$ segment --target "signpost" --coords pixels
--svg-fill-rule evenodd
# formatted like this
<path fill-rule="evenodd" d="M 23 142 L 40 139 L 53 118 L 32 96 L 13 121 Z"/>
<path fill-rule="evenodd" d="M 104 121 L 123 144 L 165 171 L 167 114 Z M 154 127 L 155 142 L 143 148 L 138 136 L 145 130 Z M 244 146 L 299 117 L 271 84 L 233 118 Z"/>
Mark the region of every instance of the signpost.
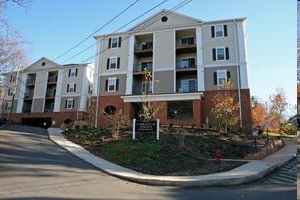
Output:
<path fill-rule="evenodd" d="M 148 121 L 140 120 L 133 119 L 133 133 L 132 137 L 134 141 L 136 138 L 136 133 L 156 133 L 156 139 L 159 140 L 159 119 L 155 120 Z"/>

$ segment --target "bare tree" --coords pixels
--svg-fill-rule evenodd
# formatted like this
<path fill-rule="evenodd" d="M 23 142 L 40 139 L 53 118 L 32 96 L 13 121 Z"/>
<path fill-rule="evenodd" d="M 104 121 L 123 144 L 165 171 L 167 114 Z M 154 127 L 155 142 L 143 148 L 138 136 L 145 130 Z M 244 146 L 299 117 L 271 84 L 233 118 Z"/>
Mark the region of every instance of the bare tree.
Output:
<path fill-rule="evenodd" d="M 4 10 L 8 8 L 10 4 L 14 3 L 22 7 L 27 8 L 29 4 L 29 0 L 0 0 L 0 73 L 4 73 L 8 72 L 12 70 L 16 67 L 23 67 L 27 65 L 28 64 L 27 53 L 25 49 L 24 48 L 24 44 L 27 43 L 20 35 L 18 32 L 11 27 L 9 21 L 3 18 L 3 14 Z"/>

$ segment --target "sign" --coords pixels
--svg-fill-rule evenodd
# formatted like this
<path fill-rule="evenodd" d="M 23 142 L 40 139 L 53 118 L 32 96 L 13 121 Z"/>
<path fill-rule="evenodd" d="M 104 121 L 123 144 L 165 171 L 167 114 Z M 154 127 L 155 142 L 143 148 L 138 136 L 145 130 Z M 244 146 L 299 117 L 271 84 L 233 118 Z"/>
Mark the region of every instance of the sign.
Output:
<path fill-rule="evenodd" d="M 157 128 L 157 121 L 143 121 L 137 120 L 135 124 L 135 130 L 138 132 L 156 132 Z"/>
<path fill-rule="evenodd" d="M 159 120 L 158 118 L 155 122 L 154 120 L 150 121 L 145 121 L 133 119 L 133 133 L 132 137 L 134 141 L 136 137 L 136 132 L 141 133 L 145 132 L 146 133 L 152 133 L 150 132 L 156 133 L 156 139 L 159 140 Z"/>

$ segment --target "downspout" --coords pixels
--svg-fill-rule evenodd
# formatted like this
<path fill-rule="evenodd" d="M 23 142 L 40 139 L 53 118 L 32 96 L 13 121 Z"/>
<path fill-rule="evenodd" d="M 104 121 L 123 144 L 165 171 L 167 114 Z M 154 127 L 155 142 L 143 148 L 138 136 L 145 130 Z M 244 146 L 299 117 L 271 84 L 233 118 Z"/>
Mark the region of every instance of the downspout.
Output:
<path fill-rule="evenodd" d="M 238 42 L 238 38 L 237 27 L 236 21 L 234 18 L 234 34 L 235 40 L 234 38 L 235 45 L 235 49 L 237 58 L 237 62 L 236 66 L 237 70 L 237 86 L 238 94 L 239 110 L 239 116 L 240 120 L 239 127 L 242 128 L 243 121 L 242 120 L 242 116 L 241 99 L 241 93 L 240 89 L 241 91 L 240 84 L 240 68 L 239 70 L 240 59 Z"/>

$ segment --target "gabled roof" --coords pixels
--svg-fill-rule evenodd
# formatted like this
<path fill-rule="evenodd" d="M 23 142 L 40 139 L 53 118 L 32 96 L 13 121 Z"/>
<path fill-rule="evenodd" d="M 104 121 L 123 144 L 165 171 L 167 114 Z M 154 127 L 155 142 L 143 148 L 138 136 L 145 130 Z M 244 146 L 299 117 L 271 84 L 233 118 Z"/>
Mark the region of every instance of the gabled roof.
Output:
<path fill-rule="evenodd" d="M 132 31 L 147 30 L 147 31 L 151 30 L 155 30 L 162 29 L 179 27 L 183 26 L 196 25 L 204 22 L 204 21 L 194 18 L 169 10 L 164 9 L 148 18 L 136 25 L 129 29 L 128 31 Z M 164 23 L 162 19 L 162 18 L 165 16 L 167 19 Z"/>
<path fill-rule="evenodd" d="M 60 65 L 49 59 L 44 57 L 41 58 L 23 70 L 21 71 L 33 71 L 47 69 L 60 67 L 62 65 Z"/>

